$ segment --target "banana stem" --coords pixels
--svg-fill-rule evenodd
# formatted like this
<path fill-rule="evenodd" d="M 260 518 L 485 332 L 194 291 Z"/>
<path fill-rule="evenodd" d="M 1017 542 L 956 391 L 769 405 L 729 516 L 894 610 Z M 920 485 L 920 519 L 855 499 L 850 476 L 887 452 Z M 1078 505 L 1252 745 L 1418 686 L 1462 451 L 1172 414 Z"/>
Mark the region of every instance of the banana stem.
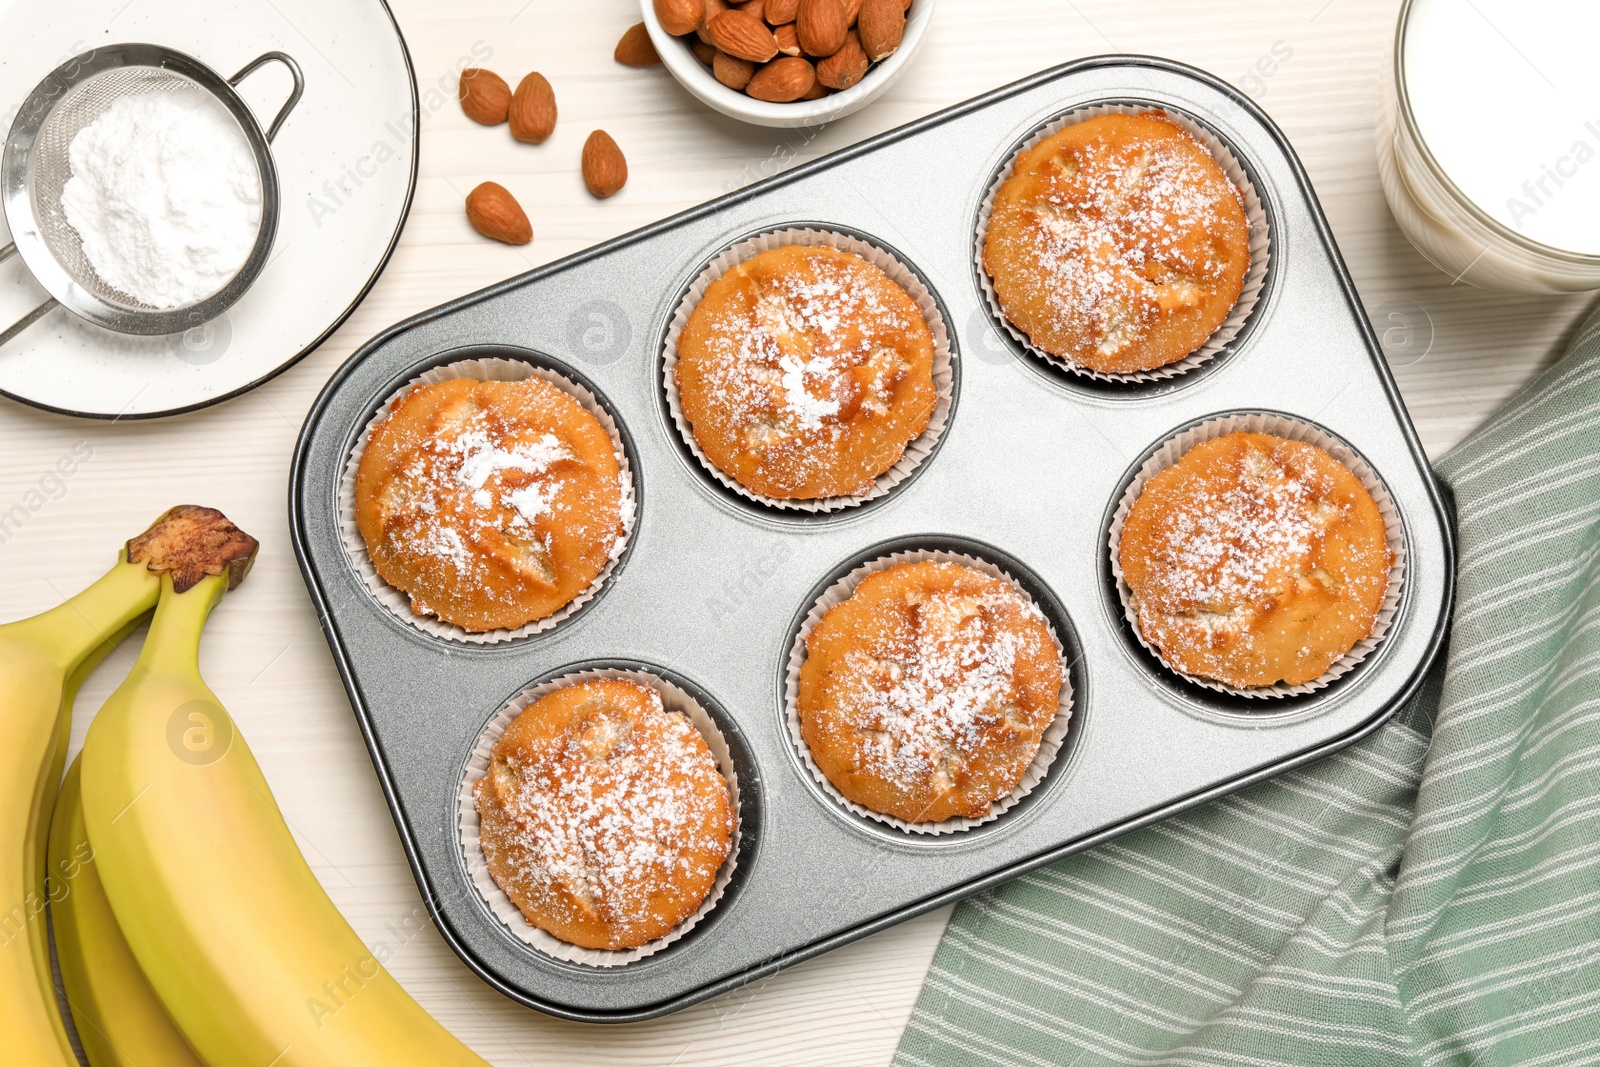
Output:
<path fill-rule="evenodd" d="M 74 675 L 98 651 L 107 647 L 155 605 L 161 588 L 160 577 L 143 566 L 121 559 L 113 568 L 90 586 L 56 607 L 35 616 L 0 627 L 0 634 L 34 646 L 68 675 Z"/>
<path fill-rule="evenodd" d="M 224 575 L 206 576 L 183 592 L 177 591 L 172 575 L 166 574 L 160 579 L 160 594 L 145 642 L 134 668 L 135 674 L 144 677 L 157 674 L 193 675 L 197 668 L 200 639 L 207 618 L 228 588 L 228 578 Z"/>
<path fill-rule="evenodd" d="M 214 509 L 182 504 L 165 512 L 144 532 L 128 542 L 118 564 L 88 588 L 57 607 L 28 619 L 0 626 L 0 643 L 28 646 L 45 661 L 57 665 L 64 674 L 81 682 L 81 670 L 97 652 L 103 652 L 154 606 L 163 587 L 186 591 L 210 576 L 222 577 L 224 587 L 236 586 L 252 566 L 258 543 Z"/>

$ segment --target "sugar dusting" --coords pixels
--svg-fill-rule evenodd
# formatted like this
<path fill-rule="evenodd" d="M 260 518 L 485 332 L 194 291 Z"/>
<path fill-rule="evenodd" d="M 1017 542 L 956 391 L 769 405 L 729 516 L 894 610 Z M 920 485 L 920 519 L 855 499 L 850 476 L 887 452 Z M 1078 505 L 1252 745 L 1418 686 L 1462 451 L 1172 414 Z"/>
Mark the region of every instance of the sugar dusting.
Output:
<path fill-rule="evenodd" d="M 1162 645 L 1186 632 L 1217 651 L 1233 645 L 1240 656 L 1266 655 L 1279 639 L 1277 632 L 1257 632 L 1263 621 L 1296 593 L 1329 589 L 1340 599 L 1324 611 L 1345 615 L 1362 590 L 1346 587 L 1322 565 L 1329 530 L 1350 517 L 1350 505 L 1337 503 L 1338 485 L 1307 456 L 1279 452 L 1260 441 L 1251 441 L 1227 467 L 1204 476 L 1204 462 L 1188 471 L 1176 467 L 1161 494 L 1161 512 L 1142 584 L 1131 597 L 1143 634 Z M 1225 438 L 1198 448 L 1223 449 Z M 1298 653 L 1307 658 L 1314 650 L 1307 644 Z M 1359 588 L 1368 582 L 1347 576 Z"/>
<path fill-rule="evenodd" d="M 424 522 L 399 527 L 394 538 L 397 549 L 433 557 L 465 580 L 472 580 L 474 568 L 480 566 L 469 543 L 488 531 L 512 533 L 541 547 L 547 555 L 550 549 L 550 533 L 537 531 L 535 520 L 561 506 L 551 504 L 562 488 L 556 467 L 573 456 L 553 435 L 546 434 L 534 442 L 506 444 L 485 425 L 488 421 L 480 411 L 470 425 L 455 435 L 439 435 L 418 449 L 401 471 L 413 496 L 408 503 L 426 517 L 453 510 L 454 524 Z M 460 507 L 463 497 L 471 502 L 471 507 Z"/>
<path fill-rule="evenodd" d="M 1245 605 L 1258 606 L 1271 601 L 1284 583 L 1302 575 L 1330 525 L 1344 514 L 1344 509 L 1328 500 L 1332 486 L 1312 468 L 1295 469 L 1276 463 L 1266 451 L 1255 447 L 1246 453 L 1239 478 L 1220 489 L 1200 489 L 1184 495 L 1182 504 L 1171 517 L 1145 597 L 1168 611 L 1193 610 L 1227 613 Z"/>
<path fill-rule="evenodd" d="M 804 361 L 799 358 L 785 355 L 779 359 L 785 401 L 790 411 L 794 413 L 795 421 L 802 430 L 820 429 L 825 419 L 838 413 L 841 406 L 840 401 L 833 396 L 829 383 L 834 370 L 834 360 L 820 355 Z M 812 375 L 823 387 L 827 395 L 820 397 L 813 394 L 807 382 L 807 375 Z"/>
<path fill-rule="evenodd" d="M 1044 623 L 1037 607 L 1011 588 L 1002 586 L 974 595 L 952 589 L 910 597 L 912 624 L 894 631 L 886 641 L 846 655 L 845 684 L 836 691 L 838 716 L 867 740 L 861 750 L 862 771 L 908 790 L 930 781 L 937 793 L 953 787 L 961 767 L 984 749 L 996 729 L 1017 726 L 1019 690 L 1017 675 L 1018 661 L 1030 653 L 1030 642 L 1015 626 L 1001 625 L 999 620 L 1018 615 Z"/>
<path fill-rule="evenodd" d="M 1047 161 L 1041 198 L 1020 208 L 1033 222 L 1002 243 L 1024 242 L 1020 257 L 1037 271 L 1040 291 L 1054 334 L 1082 338 L 1102 357 L 1111 357 L 1140 341 L 1165 314 L 1197 306 L 1228 280 L 1237 268 L 1221 257 L 1208 231 L 1223 210 L 1237 211 L 1243 200 L 1192 136 L 1174 125 L 1174 140 L 1145 140 L 1119 146 L 1100 133 L 1083 145 L 1065 149 Z"/>
<path fill-rule="evenodd" d="M 887 302 L 879 295 L 886 278 L 880 270 L 857 255 L 818 248 L 801 269 L 756 273 L 740 263 L 729 274 L 755 292 L 753 302 L 730 301 L 714 309 L 703 301 L 694 314 L 706 316 L 705 389 L 719 421 L 729 425 L 744 449 L 761 455 L 795 484 L 807 483 L 828 471 L 858 425 L 889 415 L 896 386 L 910 370 L 910 360 L 898 350 L 907 338 L 927 330 L 911 301 Z"/>
<path fill-rule="evenodd" d="M 530 572 L 545 581 L 552 577 L 553 523 L 576 521 L 576 513 L 562 498 L 567 473 L 580 461 L 555 434 L 521 435 L 480 406 L 472 405 L 412 451 L 398 473 L 387 510 L 399 517 L 385 530 L 394 550 L 428 559 L 442 569 L 449 584 L 470 586 L 486 597 L 495 598 L 490 546 L 511 545 Z M 615 545 L 620 533 L 610 523 L 590 532 L 606 546 Z M 413 590 L 414 605 L 423 612 L 437 611 Z"/>
<path fill-rule="evenodd" d="M 731 847 L 725 823 L 706 818 L 705 782 L 721 776 L 696 729 L 679 714 L 664 712 L 658 693 L 641 686 L 648 697 L 647 716 L 660 716 L 661 730 L 650 729 L 646 744 L 633 737 L 635 727 L 625 714 L 591 713 L 556 743 L 531 754 L 523 748 L 497 749 L 486 780 L 480 784 L 478 807 L 485 809 L 484 787 L 493 785 L 495 828 L 507 836 L 499 843 L 486 833 L 482 844 L 492 869 L 499 869 L 501 848 L 514 849 L 526 866 L 515 870 L 510 889 L 557 912 L 573 907 L 588 917 L 619 924 L 647 921 L 664 885 L 690 883 L 710 885 Z"/>

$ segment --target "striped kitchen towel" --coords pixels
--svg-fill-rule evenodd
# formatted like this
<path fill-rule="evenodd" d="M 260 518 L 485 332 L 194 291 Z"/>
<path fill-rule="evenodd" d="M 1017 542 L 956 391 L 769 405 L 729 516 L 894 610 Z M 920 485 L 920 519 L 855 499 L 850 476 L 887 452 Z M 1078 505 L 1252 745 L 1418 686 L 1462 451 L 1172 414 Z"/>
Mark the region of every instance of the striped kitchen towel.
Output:
<path fill-rule="evenodd" d="M 1030 874 L 958 906 L 897 1052 L 896 1067 L 986 1064 L 1080 1067 L 1103 1064 L 1492 1067 L 1600 1064 L 1600 417 L 1600 314 L 1586 322 L 1567 357 L 1521 393 L 1438 465 L 1457 498 L 1460 540 L 1458 600 L 1447 661 L 1413 702 L 1376 734 L 1339 754 Z"/>

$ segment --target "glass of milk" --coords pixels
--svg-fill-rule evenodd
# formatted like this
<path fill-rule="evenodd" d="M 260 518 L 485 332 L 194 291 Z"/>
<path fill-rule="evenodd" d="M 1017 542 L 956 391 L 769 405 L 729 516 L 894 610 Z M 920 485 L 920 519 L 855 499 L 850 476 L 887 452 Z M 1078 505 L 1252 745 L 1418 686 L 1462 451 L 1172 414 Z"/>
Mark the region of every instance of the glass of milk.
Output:
<path fill-rule="evenodd" d="M 1399 17 L 1391 63 L 1386 66 L 1376 145 L 1384 191 L 1400 227 L 1424 256 L 1457 280 L 1487 289 L 1535 292 L 1574 292 L 1600 289 L 1600 65 L 1592 55 L 1600 36 L 1600 4 L 1593 0 L 1405 0 Z"/>

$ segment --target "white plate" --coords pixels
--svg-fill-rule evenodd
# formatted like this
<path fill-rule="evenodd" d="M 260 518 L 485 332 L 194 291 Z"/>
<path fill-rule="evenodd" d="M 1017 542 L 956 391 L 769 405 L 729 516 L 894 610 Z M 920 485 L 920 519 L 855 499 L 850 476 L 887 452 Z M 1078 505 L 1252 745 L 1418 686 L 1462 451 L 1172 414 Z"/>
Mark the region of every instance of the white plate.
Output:
<path fill-rule="evenodd" d="M 305 94 L 272 145 L 282 191 L 282 212 L 271 260 L 248 294 L 208 327 L 169 337 L 137 337 L 109 332 L 58 308 L 0 350 L 0 394 L 62 413 L 105 418 L 139 418 L 177 413 L 228 399 L 264 382 L 312 350 L 344 320 L 366 293 L 389 258 L 411 203 L 417 169 L 417 97 L 410 59 L 396 23 L 382 0 L 272 0 L 228 3 L 215 0 L 74 0 L 70 2 L 0 2 L 0 41 L 27 42 L 0 61 L 0 131 L 8 130 L 17 108 L 41 78 L 61 62 L 100 43 L 151 42 L 184 51 L 229 77 L 263 51 L 281 50 L 295 57 L 304 72 Z M 0 266 L 0 329 L 43 301 L 46 296 L 16 257 Z M 291 79 L 281 67 L 269 64 L 239 87 L 265 126 L 287 97 Z M 10 241 L 0 218 L 0 246 Z"/>

